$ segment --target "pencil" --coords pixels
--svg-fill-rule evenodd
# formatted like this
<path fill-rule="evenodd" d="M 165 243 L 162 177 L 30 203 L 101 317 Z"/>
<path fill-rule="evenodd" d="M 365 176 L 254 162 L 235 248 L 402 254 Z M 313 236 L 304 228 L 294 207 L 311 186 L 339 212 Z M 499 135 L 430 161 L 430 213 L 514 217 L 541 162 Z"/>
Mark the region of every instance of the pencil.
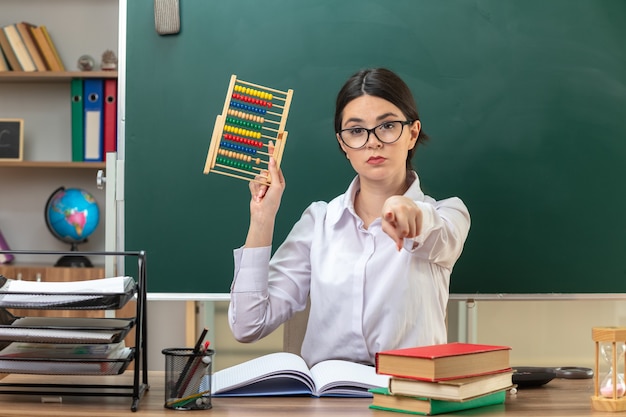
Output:
<path fill-rule="evenodd" d="M 188 359 L 173 389 L 172 393 L 172 397 L 177 397 L 177 393 L 180 392 L 180 388 L 197 356 L 200 352 L 204 339 L 209 329 L 204 328 L 194 347 L 192 355 Z"/>

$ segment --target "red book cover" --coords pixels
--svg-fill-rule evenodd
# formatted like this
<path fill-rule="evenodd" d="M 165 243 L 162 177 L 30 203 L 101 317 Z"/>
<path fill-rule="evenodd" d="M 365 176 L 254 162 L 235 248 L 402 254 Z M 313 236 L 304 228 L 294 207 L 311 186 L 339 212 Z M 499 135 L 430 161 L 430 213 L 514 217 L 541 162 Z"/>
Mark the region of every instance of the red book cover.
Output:
<path fill-rule="evenodd" d="M 105 161 L 107 152 L 116 152 L 117 148 L 117 79 L 104 79 L 104 86 L 103 132 L 104 146 L 104 157 Z"/>
<path fill-rule="evenodd" d="M 415 347 L 378 352 L 377 355 L 388 355 L 412 357 L 427 359 L 434 359 L 443 357 L 463 355 L 500 350 L 510 350 L 511 348 L 507 346 L 476 344 L 454 342 L 452 343 Z"/>
<path fill-rule="evenodd" d="M 510 346 L 491 345 L 462 343 L 457 342 L 444 344 L 415 347 L 377 352 L 375 356 L 377 373 L 412 379 L 437 381 L 509 371 L 510 371 L 509 358 Z"/>

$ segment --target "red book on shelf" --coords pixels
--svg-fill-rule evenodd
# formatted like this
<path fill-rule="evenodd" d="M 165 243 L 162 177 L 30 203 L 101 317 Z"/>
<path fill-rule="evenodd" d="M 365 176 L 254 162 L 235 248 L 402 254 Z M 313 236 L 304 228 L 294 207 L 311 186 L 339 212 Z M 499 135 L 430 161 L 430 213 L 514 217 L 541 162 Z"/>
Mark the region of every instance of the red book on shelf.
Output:
<path fill-rule="evenodd" d="M 105 79 L 103 89 L 104 89 L 103 128 L 104 152 L 104 157 L 105 161 L 107 152 L 116 152 L 117 144 L 117 93 L 117 79 Z"/>
<path fill-rule="evenodd" d="M 447 380 L 510 371 L 510 347 L 506 346 L 463 343 L 449 343 L 377 352 L 376 357 L 376 372 L 382 374 L 405 378 L 432 381 Z"/>

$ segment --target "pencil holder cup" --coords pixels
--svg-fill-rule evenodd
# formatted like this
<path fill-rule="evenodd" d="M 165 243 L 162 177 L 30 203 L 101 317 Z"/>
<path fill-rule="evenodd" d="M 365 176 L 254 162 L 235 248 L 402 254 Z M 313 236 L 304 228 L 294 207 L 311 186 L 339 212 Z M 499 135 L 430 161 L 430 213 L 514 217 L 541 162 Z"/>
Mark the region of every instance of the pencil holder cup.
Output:
<path fill-rule="evenodd" d="M 211 408 L 211 379 L 214 350 L 197 351 L 190 348 L 170 348 L 161 350 L 165 357 L 165 408 L 180 410 L 199 410 Z"/>

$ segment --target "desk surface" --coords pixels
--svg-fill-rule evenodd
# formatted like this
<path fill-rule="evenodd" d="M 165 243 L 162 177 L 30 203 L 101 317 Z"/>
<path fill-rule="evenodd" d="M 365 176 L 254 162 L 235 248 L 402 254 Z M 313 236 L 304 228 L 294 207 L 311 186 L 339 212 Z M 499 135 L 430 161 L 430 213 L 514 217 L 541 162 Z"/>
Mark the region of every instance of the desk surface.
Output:
<path fill-rule="evenodd" d="M 149 381 L 151 387 L 139 403 L 138 412 L 130 414 L 131 399 L 122 397 L 81 397 L 71 396 L 63 397 L 62 403 L 42 403 L 40 396 L 0 394 L 0 414 L 7 417 L 20 416 L 37 417 L 53 416 L 57 417 L 86 416 L 94 417 L 103 416 L 124 416 L 135 415 L 140 416 L 181 415 L 185 411 L 168 410 L 163 407 L 164 372 L 151 372 Z M 456 413 L 453 415 L 486 415 L 490 417 L 507 416 L 558 417 L 595 416 L 615 416 L 615 413 L 592 411 L 590 398 L 593 390 L 593 379 L 575 380 L 556 379 L 541 387 L 519 389 L 517 394 L 509 394 L 505 404 Z M 394 417 L 402 414 L 371 410 L 368 407 L 372 399 L 285 397 L 264 398 L 212 398 L 213 409 L 205 411 L 187 411 L 189 415 L 210 413 L 211 417 L 236 416 L 329 416 L 351 416 Z M 28 382 L 41 381 L 43 377 L 28 375 L 11 375 L 1 382 Z M 98 383 L 116 383 L 128 376 L 123 375 L 114 380 L 109 377 L 99 377 Z M 67 382 L 55 377 L 54 382 Z M 71 380 L 76 381 L 76 377 L 67 377 Z"/>

